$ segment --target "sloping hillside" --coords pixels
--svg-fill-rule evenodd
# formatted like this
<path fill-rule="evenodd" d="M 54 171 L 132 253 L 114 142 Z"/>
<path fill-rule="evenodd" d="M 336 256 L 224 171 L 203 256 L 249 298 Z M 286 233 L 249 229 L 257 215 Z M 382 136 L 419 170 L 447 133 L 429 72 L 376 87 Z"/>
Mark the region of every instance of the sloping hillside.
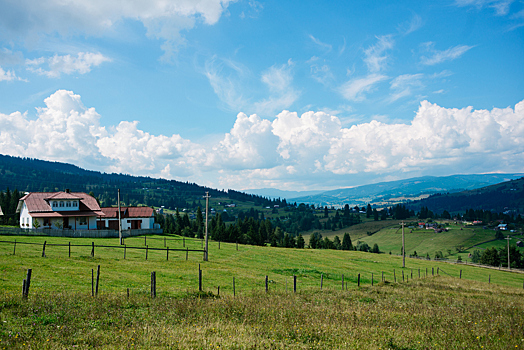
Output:
<path fill-rule="evenodd" d="M 457 175 L 441 177 L 429 176 L 408 179 L 360 186 L 352 188 L 340 189 L 324 192 L 319 194 L 294 198 L 287 198 L 290 200 L 318 205 L 342 205 L 346 203 L 353 204 L 362 205 L 379 202 L 390 204 L 396 203 L 401 199 L 407 199 L 420 197 L 422 195 L 429 195 L 437 193 L 459 192 L 466 190 L 471 190 L 499 183 L 524 176 L 524 174 L 474 174 L 472 175 Z"/>
<path fill-rule="evenodd" d="M 524 209 L 524 178 L 505 182 L 473 190 L 458 192 L 460 193 L 436 194 L 425 199 L 413 202 L 407 205 L 409 208 L 417 210 L 421 207 L 427 207 L 434 212 L 440 213 L 445 210 L 449 212 L 455 212 L 464 211 L 468 209 L 477 209 L 496 211 L 494 212 L 514 211 L 518 213 L 522 213 Z"/>

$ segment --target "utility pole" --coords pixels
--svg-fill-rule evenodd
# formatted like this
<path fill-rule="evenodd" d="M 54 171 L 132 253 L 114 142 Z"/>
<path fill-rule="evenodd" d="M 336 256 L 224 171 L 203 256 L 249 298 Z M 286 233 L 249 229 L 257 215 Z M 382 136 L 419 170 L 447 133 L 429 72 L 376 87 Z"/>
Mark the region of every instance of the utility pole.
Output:
<path fill-rule="evenodd" d="M 118 228 L 119 232 L 119 240 L 121 246 L 123 243 L 122 235 L 121 224 L 121 215 L 120 198 L 120 189 L 118 189 L 118 220 L 119 224 Z"/>
<path fill-rule="evenodd" d="M 506 239 L 507 240 L 507 244 L 508 260 L 508 269 L 511 269 L 510 264 L 510 255 L 509 244 L 509 240 L 511 239 L 509 235 L 508 235 Z"/>
<path fill-rule="evenodd" d="M 209 201 L 210 195 L 209 197 L 209 192 L 206 192 L 206 194 L 204 198 L 206 199 L 206 206 L 205 225 L 205 244 L 204 261 L 208 261 L 208 215 Z"/>
<path fill-rule="evenodd" d="M 402 251 L 403 263 L 402 267 L 405 268 L 405 245 L 404 228 L 404 224 L 403 220 L 401 224 L 402 226 Z"/>

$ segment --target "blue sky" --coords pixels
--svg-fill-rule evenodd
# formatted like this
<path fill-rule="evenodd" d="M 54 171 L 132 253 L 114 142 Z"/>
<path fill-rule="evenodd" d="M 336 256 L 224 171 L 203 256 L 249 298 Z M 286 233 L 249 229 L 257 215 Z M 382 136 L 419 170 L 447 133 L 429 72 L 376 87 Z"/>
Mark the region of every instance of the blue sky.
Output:
<path fill-rule="evenodd" d="M 225 0 L 133 1 L 0 1 L 0 153 L 73 163 L 88 169 L 176 179 L 224 189 L 277 188 L 284 190 L 330 189 L 423 175 L 447 175 L 461 173 L 524 172 L 524 2 L 515 0 L 464 0 L 429 2 L 413 1 L 384 1 L 372 6 L 360 1 L 229 1 Z"/>

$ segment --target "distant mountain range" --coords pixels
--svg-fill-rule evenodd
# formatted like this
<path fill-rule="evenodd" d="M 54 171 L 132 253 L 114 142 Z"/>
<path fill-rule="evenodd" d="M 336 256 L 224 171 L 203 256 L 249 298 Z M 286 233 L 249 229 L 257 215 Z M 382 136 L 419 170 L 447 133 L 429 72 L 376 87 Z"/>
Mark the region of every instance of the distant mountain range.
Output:
<path fill-rule="evenodd" d="M 379 206 L 388 205 L 411 200 L 419 200 L 437 193 L 451 193 L 472 190 L 524 177 L 524 172 L 515 174 L 488 174 L 456 175 L 439 177 L 433 176 L 427 176 L 389 182 L 385 182 L 323 192 L 312 193 L 271 190 L 273 189 L 251 190 L 248 193 L 271 197 L 275 195 L 290 202 L 304 203 L 325 206 L 360 205 L 375 204 Z"/>

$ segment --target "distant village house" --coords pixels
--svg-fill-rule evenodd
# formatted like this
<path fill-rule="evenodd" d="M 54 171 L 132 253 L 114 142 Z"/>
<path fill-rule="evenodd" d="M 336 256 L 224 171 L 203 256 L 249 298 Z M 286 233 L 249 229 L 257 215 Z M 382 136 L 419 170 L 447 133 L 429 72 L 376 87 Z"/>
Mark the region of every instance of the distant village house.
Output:
<path fill-rule="evenodd" d="M 119 230 L 118 219 L 118 207 L 107 207 L 101 208 L 95 198 L 83 192 L 71 192 L 67 190 L 63 192 L 48 193 L 44 192 L 36 192 L 28 193 L 20 199 L 17 210 L 20 214 L 20 227 L 26 229 L 101 230 L 105 229 Z M 120 217 L 122 230 L 129 230 L 154 229 L 154 210 L 149 207 L 121 207 Z"/>
<path fill-rule="evenodd" d="M 121 229 L 123 230 L 134 229 L 154 229 L 154 213 L 152 208 L 148 207 L 120 207 Z M 103 207 L 101 209 L 104 215 L 99 219 L 98 224 L 99 229 L 107 229 L 118 230 L 118 207 Z"/>
<path fill-rule="evenodd" d="M 20 199 L 17 210 L 20 214 L 20 227 L 28 229 L 44 228 L 57 229 L 90 230 L 97 230 L 97 218 L 104 215 L 95 198 L 83 192 L 70 192 L 67 190 L 64 192 L 57 192 L 53 193 L 41 192 L 36 192 L 28 193 Z"/>

